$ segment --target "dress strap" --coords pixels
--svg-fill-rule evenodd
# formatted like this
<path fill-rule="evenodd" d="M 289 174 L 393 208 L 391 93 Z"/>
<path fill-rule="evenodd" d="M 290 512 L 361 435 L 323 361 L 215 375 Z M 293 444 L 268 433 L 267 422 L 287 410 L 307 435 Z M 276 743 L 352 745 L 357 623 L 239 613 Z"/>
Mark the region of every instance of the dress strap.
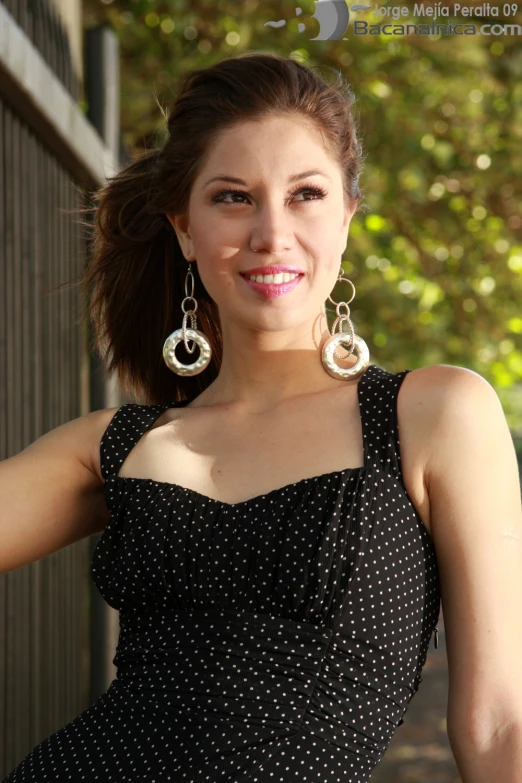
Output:
<path fill-rule="evenodd" d="M 377 467 L 392 475 L 402 482 L 401 460 L 400 455 L 397 410 L 397 400 L 400 387 L 405 377 L 411 370 L 407 369 L 397 373 L 389 372 L 375 365 L 371 365 L 360 380 L 359 396 L 362 422 L 364 457 L 365 465 Z"/>
<path fill-rule="evenodd" d="M 105 481 L 110 477 L 116 475 L 119 471 L 128 454 L 140 439 L 166 409 L 174 406 L 168 406 L 163 404 L 149 405 L 144 405 L 133 403 L 126 403 L 118 409 L 112 418 L 100 441 L 100 467 L 102 476 Z"/>

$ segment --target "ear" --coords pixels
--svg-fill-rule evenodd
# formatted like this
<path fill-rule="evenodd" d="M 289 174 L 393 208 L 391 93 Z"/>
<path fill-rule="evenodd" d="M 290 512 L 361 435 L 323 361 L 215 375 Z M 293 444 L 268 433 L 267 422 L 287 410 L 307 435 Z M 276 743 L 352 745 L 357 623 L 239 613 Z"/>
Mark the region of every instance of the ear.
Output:
<path fill-rule="evenodd" d="M 348 241 L 348 231 L 351 220 L 355 211 L 355 207 L 346 206 L 344 209 L 344 215 L 341 234 L 343 238 L 344 244 L 344 248 L 340 249 L 342 254 L 346 249 Z"/>
<path fill-rule="evenodd" d="M 186 214 L 175 215 L 171 213 L 166 213 L 167 218 L 171 224 L 175 231 L 182 251 L 187 261 L 188 260 L 195 260 L 190 258 L 194 251 L 193 248 L 193 244 L 188 223 L 188 218 Z"/>
<path fill-rule="evenodd" d="M 343 231 L 347 231 L 351 220 L 356 209 L 356 205 L 349 206 L 345 206 L 344 212 L 343 227 Z"/>

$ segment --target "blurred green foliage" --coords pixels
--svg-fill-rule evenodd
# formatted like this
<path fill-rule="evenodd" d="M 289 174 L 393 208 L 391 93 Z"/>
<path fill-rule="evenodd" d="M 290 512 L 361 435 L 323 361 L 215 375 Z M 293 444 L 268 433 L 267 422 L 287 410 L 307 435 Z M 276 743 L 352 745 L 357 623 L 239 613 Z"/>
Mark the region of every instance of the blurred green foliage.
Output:
<path fill-rule="evenodd" d="M 357 96 L 355 108 L 366 153 L 366 164 L 360 180 L 369 209 L 353 218 L 343 267 L 357 289 L 351 312 L 355 330 L 368 342 L 372 359 L 393 371 L 439 363 L 465 366 L 481 374 L 497 389 L 513 433 L 522 435 L 522 373 L 522 36 L 384 35 L 355 36 L 352 19 L 380 20 L 363 11 L 353 13 L 343 41 L 311 41 L 318 33 L 313 0 L 130 0 L 84 0 L 85 26 L 107 23 L 116 31 L 121 45 L 122 135 L 130 152 L 164 143 L 166 126 L 158 105 L 168 108 L 175 95 L 177 76 L 191 67 L 203 67 L 245 49 L 271 51 L 340 69 Z M 499 17 L 488 21 L 522 23 L 522 15 L 503 17 L 501 3 Z M 286 19 L 287 25 L 278 29 L 264 26 L 267 21 Z M 479 24 L 489 20 L 451 17 L 451 21 Z M 333 294 L 336 300 L 352 290 L 344 286 Z M 409 17 L 400 23 L 428 21 Z"/>

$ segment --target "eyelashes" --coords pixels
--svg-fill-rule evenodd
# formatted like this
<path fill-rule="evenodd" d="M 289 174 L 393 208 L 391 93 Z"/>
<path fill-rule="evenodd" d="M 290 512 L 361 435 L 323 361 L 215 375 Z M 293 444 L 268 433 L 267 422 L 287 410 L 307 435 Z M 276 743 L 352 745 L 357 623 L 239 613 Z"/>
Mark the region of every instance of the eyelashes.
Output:
<path fill-rule="evenodd" d="M 321 200 L 326 197 L 327 193 L 322 187 L 315 185 L 308 185 L 298 189 L 292 193 L 292 197 L 303 192 L 309 192 L 315 197 L 313 198 L 303 200 L 304 203 L 311 201 Z M 223 189 L 212 197 L 212 203 L 223 203 L 223 198 L 228 195 L 243 197 L 247 197 L 246 191 L 227 189 Z M 226 202 L 229 203 L 242 203 L 240 202 Z"/>

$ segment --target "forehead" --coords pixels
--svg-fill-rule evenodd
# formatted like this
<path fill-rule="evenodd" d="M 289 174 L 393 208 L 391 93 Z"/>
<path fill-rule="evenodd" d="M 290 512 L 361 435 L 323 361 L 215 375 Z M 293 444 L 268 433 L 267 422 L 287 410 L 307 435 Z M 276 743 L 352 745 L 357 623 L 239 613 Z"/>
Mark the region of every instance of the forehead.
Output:
<path fill-rule="evenodd" d="M 320 169 L 331 174 L 336 169 L 336 162 L 331 155 L 318 128 L 304 118 L 276 116 L 277 117 L 255 121 L 243 121 L 220 131 L 210 145 L 200 166 L 198 178 L 206 181 L 210 176 L 222 173 L 241 175 L 246 169 L 253 173 L 264 173 L 273 178 L 279 173 L 286 178 L 288 175 L 307 170 Z"/>

